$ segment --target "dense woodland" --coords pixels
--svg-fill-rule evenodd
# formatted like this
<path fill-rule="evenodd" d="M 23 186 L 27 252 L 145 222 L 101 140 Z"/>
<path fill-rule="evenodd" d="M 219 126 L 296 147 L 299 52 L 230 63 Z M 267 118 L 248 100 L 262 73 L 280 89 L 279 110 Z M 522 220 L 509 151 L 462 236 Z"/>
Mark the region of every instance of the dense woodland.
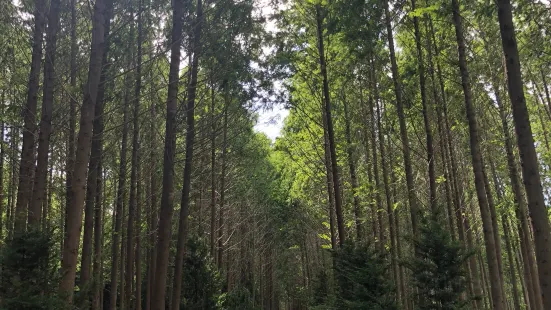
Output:
<path fill-rule="evenodd" d="M 538 310 L 551 309 L 551 231 L 548 208 L 551 201 L 551 46 L 551 5 L 543 0 L 271 0 L 1 0 L 0 9 L 0 309 L 171 309 L 299 310 L 308 309 L 457 309 Z M 272 109 L 290 111 L 275 141 L 258 130 L 259 120 Z"/>

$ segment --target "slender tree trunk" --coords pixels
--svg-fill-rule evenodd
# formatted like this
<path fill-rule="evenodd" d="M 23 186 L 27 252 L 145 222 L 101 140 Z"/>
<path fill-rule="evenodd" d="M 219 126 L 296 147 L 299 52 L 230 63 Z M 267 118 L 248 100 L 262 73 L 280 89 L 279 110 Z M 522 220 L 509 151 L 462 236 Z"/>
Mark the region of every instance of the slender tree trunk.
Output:
<path fill-rule="evenodd" d="M 348 105 L 347 100 L 343 98 L 344 111 L 345 115 L 345 133 L 346 137 L 349 169 L 350 174 L 351 186 L 353 194 L 354 213 L 356 230 L 356 237 L 358 241 L 363 239 L 362 215 L 361 215 L 359 194 L 358 191 L 359 187 L 356 172 L 356 167 L 355 163 L 353 146 L 351 137 L 350 120 L 350 115 L 348 109 Z"/>
<path fill-rule="evenodd" d="M 216 259 L 215 248 L 216 221 L 216 132 L 215 109 L 215 95 L 214 84 L 213 82 L 211 93 L 211 108 L 210 106 L 211 118 L 210 120 L 211 124 L 211 134 L 210 138 L 211 142 L 210 148 L 211 154 L 211 188 L 210 207 L 211 211 L 210 222 L 210 252 L 212 257 Z"/>
<path fill-rule="evenodd" d="M 190 80 L 187 91 L 188 95 L 186 115 L 187 126 L 186 139 L 186 151 L 183 178 L 180 215 L 179 223 L 177 249 L 175 263 L 175 268 L 173 286 L 171 309 L 176 310 L 180 309 L 181 288 L 184 254 L 188 231 L 189 199 L 191 185 L 191 181 L 195 135 L 195 107 L 198 79 L 199 59 L 201 55 L 201 38 L 204 19 L 203 14 L 202 0 L 197 0 L 196 19 L 193 35 L 193 60 L 191 70 Z"/>
<path fill-rule="evenodd" d="M 89 291 L 88 283 L 90 279 L 92 258 L 92 238 L 94 234 L 94 244 L 98 244 L 95 239 L 100 232 L 95 232 L 96 224 L 101 224 L 101 219 L 93 219 L 98 216 L 95 210 L 98 206 L 96 202 L 98 196 L 101 189 L 97 187 L 100 183 L 101 175 L 100 163 L 103 155 L 103 135 L 104 125 L 103 118 L 105 102 L 105 96 L 106 86 L 105 84 L 107 72 L 109 66 L 107 58 L 109 50 L 109 43 L 108 38 L 110 30 L 110 21 L 111 11 L 106 13 L 105 32 L 105 39 L 106 37 L 105 48 L 102 57 L 102 68 L 95 108 L 93 126 L 93 132 L 90 159 L 88 167 L 88 173 L 84 217 L 84 226 L 83 243 L 81 259 L 80 282 L 82 287 L 85 291 Z M 100 211 L 101 216 L 101 206 L 99 206 Z"/>
<path fill-rule="evenodd" d="M 418 218 L 420 213 L 416 196 L 411 159 L 409 142 L 405 118 L 403 105 L 401 84 L 395 52 L 392 24 L 389 9 L 388 0 L 383 1 L 385 12 L 385 18 L 387 33 L 387 40 L 389 47 L 391 66 L 393 84 L 396 102 L 396 106 L 400 130 L 400 136 L 402 144 L 402 148 L 404 164 L 404 168 L 406 177 L 406 184 L 408 195 L 408 200 L 410 209 L 412 229 L 414 236 L 418 236 Z"/>
<path fill-rule="evenodd" d="M 459 13 L 459 4 L 456 0 L 452 0 L 452 4 L 453 18 L 458 46 L 459 66 L 461 74 L 462 85 L 465 99 L 465 107 L 469 126 L 470 146 L 472 165 L 475 178 L 475 185 L 483 226 L 484 237 L 486 246 L 486 254 L 488 263 L 491 285 L 491 289 L 492 305 L 493 309 L 505 309 L 505 297 L 503 294 L 503 287 L 499 270 L 496 239 L 493 235 L 498 233 L 493 227 L 484 180 L 484 167 L 481 154 L 478 133 L 478 126 L 472 100 L 471 88 L 469 74 L 466 59 L 466 50 L 461 17 Z"/>
<path fill-rule="evenodd" d="M 151 308 L 154 310 L 165 310 L 165 298 L 166 282 L 168 267 L 169 251 L 171 236 L 174 190 L 174 164 L 176 144 L 176 120 L 179 84 L 180 48 L 183 31 L 183 25 L 184 5 L 183 1 L 173 1 L 173 11 L 171 41 L 171 49 L 168 92 L 166 105 L 167 109 L 164 152 L 163 159 L 163 175 L 161 200 L 156 249 L 156 262 L 154 278 L 155 280 L 153 287 Z"/>
<path fill-rule="evenodd" d="M 327 120 L 324 107 L 322 102 L 322 119 L 324 135 L 324 164 L 326 172 L 326 179 L 328 210 L 329 223 L 330 225 L 331 243 L 332 249 L 336 249 L 337 241 L 337 235 L 335 231 L 335 227 L 334 204 L 335 203 L 332 182 L 333 179 L 331 167 L 331 161 L 330 156 L 329 143 L 327 131 Z"/>
<path fill-rule="evenodd" d="M 512 189 L 515 207 L 515 212 L 518 222 L 518 227 L 520 238 L 521 251 L 523 258 L 523 266 L 526 285 L 528 291 L 531 309 L 536 310 L 543 309 L 540 290 L 539 282 L 537 277 L 536 264 L 532 246 L 532 241 L 529 234 L 530 229 L 529 226 L 528 212 L 525 199 L 522 192 L 520 176 L 518 175 L 517 164 L 513 148 L 513 139 L 510 133 L 504 105 L 499 94 L 496 81 L 494 84 L 493 89 L 501 120 L 504 143 L 507 159 L 508 171 Z"/>
<path fill-rule="evenodd" d="M 378 225 L 378 240 L 377 244 L 381 253 L 384 251 L 385 240 L 382 214 L 383 206 L 381 195 L 381 187 L 379 175 L 377 148 L 377 131 L 381 129 L 377 127 L 374 114 L 376 113 L 373 102 L 374 98 L 370 93 L 368 100 L 369 104 L 369 110 L 368 112 L 370 119 L 371 143 L 372 149 L 371 153 L 372 157 L 373 174 L 375 186 L 375 191 L 376 213 Z M 376 89 L 375 73 L 372 69 L 370 73 L 370 86 L 374 93 L 376 93 L 375 89 Z M 379 98 L 375 98 L 376 101 Z"/>
<path fill-rule="evenodd" d="M 135 242 L 135 285 L 134 287 L 135 301 L 133 309 L 137 310 L 141 310 L 142 302 L 142 257 L 141 253 L 142 221 L 142 186 L 141 179 L 142 181 L 141 158 L 141 150 L 138 152 L 137 167 L 136 203 L 136 228 L 135 235 L 136 233 Z"/>
<path fill-rule="evenodd" d="M 65 189 L 66 193 L 65 202 L 65 207 L 62 224 L 64 235 L 66 238 L 67 228 L 66 224 L 68 208 L 72 203 L 72 188 L 71 190 L 73 167 L 74 169 L 75 153 L 76 113 L 77 101 L 76 92 L 74 92 L 69 95 L 69 119 L 67 149 L 67 153 L 65 167 L 66 178 L 65 181 Z M 77 69 L 76 60 L 78 49 L 76 31 L 77 24 L 76 7 L 76 0 L 71 0 L 70 3 L 71 16 L 70 33 L 71 46 L 70 51 L 70 83 L 71 89 L 75 90 L 77 82 Z"/>
<path fill-rule="evenodd" d="M 103 117 L 105 105 L 105 97 L 110 65 L 108 61 L 108 56 L 110 48 L 110 42 L 108 37 L 110 33 L 110 19 L 112 15 L 112 8 L 110 7 L 108 11 L 105 26 L 105 35 L 106 39 L 104 52 L 102 58 L 102 69 L 96 104 L 95 116 L 93 126 L 93 133 L 91 154 L 89 166 L 87 192 L 85 207 L 85 235 L 86 233 L 86 220 L 88 208 L 94 205 L 94 257 L 93 265 L 94 275 L 93 290 L 92 309 L 99 309 L 100 305 L 101 294 L 103 289 L 100 282 L 103 278 L 102 273 L 103 222 L 103 212 L 102 207 L 104 194 L 101 186 L 104 184 L 102 171 L 103 141 L 104 121 Z M 81 266 L 81 281 L 83 281 L 83 270 Z M 85 256 L 83 246 L 83 262 Z"/>
<path fill-rule="evenodd" d="M 344 220 L 342 206 L 342 196 L 341 196 L 337 157 L 336 152 L 336 144 L 332 116 L 329 87 L 325 57 L 323 34 L 323 22 L 322 9 L 319 4 L 316 7 L 317 35 L 320 69 L 323 81 L 323 90 L 324 106 L 327 122 L 327 129 L 332 172 L 336 214 L 337 220 L 337 228 L 339 236 L 339 245 L 342 245 L 345 241 Z"/>
<path fill-rule="evenodd" d="M 35 141 L 34 137 L 37 129 L 36 120 L 37 106 L 41 66 L 43 50 L 43 37 L 46 21 L 46 0 L 36 0 L 35 4 L 34 19 L 35 23 L 33 31 L 31 66 L 28 83 L 27 99 L 23 111 L 24 120 L 23 143 L 21 153 L 21 158 L 19 172 L 19 182 L 15 212 L 15 231 L 18 232 L 25 230 L 29 202 L 32 193 L 33 177 L 35 154 Z"/>
<path fill-rule="evenodd" d="M 391 243 L 390 251 L 391 263 L 393 271 L 394 283 L 400 283 L 400 278 L 398 262 L 396 250 L 396 237 L 394 216 L 395 218 L 394 209 L 394 205 L 392 202 L 392 196 L 389 183 L 389 175 L 387 163 L 387 155 L 385 151 L 383 128 L 381 119 L 382 119 L 381 109 L 379 103 L 378 87 L 375 82 L 376 112 L 377 116 L 378 134 L 380 151 L 382 172 L 383 174 L 383 183 L 385 191 L 387 209 L 387 213 L 389 225 L 389 235 Z M 396 293 L 398 301 L 398 304 L 402 304 L 401 299 L 401 291 L 397 285 Z"/>
<path fill-rule="evenodd" d="M 48 164 L 50 145 L 50 138 L 52 130 L 51 122 L 53 110 L 54 92 L 56 84 L 55 63 L 57 38 L 57 34 L 59 26 L 60 0 L 51 0 L 50 5 L 46 38 L 46 49 L 44 71 L 44 78 L 42 107 L 42 111 L 38 141 L 38 151 L 37 160 L 32 197 L 29 204 L 28 222 L 30 226 L 39 224 L 41 220 L 41 210 L 46 198 L 46 190 L 48 170 Z"/>
<path fill-rule="evenodd" d="M 127 226 L 126 253 L 125 288 L 126 297 L 121 295 L 125 299 L 125 303 L 128 307 L 132 307 L 134 271 L 135 237 L 135 228 L 138 199 L 137 187 L 140 180 L 138 179 L 139 159 L 139 147 L 140 106 L 142 61 L 142 4 L 140 0 L 138 9 L 137 20 L 138 29 L 137 40 L 136 75 L 133 103 L 133 125 L 132 146 L 131 163 L 132 167 L 130 181 L 130 189 Z M 132 38 L 134 32 L 132 27 Z"/>
<path fill-rule="evenodd" d="M 78 137 L 77 148 L 73 173 L 73 182 L 71 185 L 72 202 L 67 208 L 67 234 L 64 242 L 63 255 L 61 267 L 61 279 L 59 288 L 61 293 L 66 295 L 66 303 L 71 305 L 73 293 L 77 263 L 80 234 L 82 223 L 84 200 L 86 183 L 86 172 L 90 156 L 91 141 L 93 132 L 93 123 L 95 106 L 101 73 L 102 56 L 105 48 L 104 34 L 106 21 L 109 17 L 107 13 L 112 4 L 111 0 L 96 0 L 94 7 L 92 35 L 91 49 L 88 79 L 87 85 L 84 89 L 83 103 L 81 108 L 80 129 Z"/>
<path fill-rule="evenodd" d="M 435 162 L 434 152 L 432 130 L 430 122 L 429 113 L 426 95 L 426 85 L 425 70 L 423 56 L 421 35 L 419 27 L 419 18 L 414 14 L 413 20 L 415 37 L 417 52 L 419 83 L 422 107 L 422 111 L 425 129 L 426 140 L 427 156 L 429 179 L 429 200 L 431 209 L 434 213 L 437 204 L 436 197 L 436 186 L 435 167 L 434 160 Z M 411 0 L 411 7 L 414 12 L 416 9 L 416 0 Z"/>
<path fill-rule="evenodd" d="M 219 213 L 218 232 L 218 249 L 217 258 L 218 270 L 221 271 L 223 270 L 223 261 L 224 243 L 223 239 L 224 235 L 224 209 L 225 201 L 226 179 L 227 134 L 228 124 L 228 111 L 231 100 L 229 94 L 229 90 L 228 81 L 225 82 L 224 99 L 223 136 L 221 160 L 220 191 Z"/>
<path fill-rule="evenodd" d="M 123 229 L 122 224 L 124 217 L 124 202 L 126 187 L 127 159 L 128 122 L 129 96 L 129 91 L 125 90 L 125 95 L 123 111 L 123 123 L 121 149 L 120 156 L 118 182 L 118 187 L 116 196 L 115 217 L 115 226 L 113 234 L 112 251 L 111 285 L 111 297 L 110 305 L 112 310 L 116 310 L 118 284 L 117 277 L 119 270 L 120 263 L 123 259 L 121 250 L 124 246 L 121 246 Z M 125 85 L 128 85 L 127 76 L 125 79 Z M 121 290 L 121 300 L 124 298 Z M 121 274 L 124 269 L 121 268 Z"/>
<path fill-rule="evenodd" d="M 498 0 L 497 5 L 503 51 L 506 58 L 507 78 L 509 95 L 511 100 L 513 117 L 521 161 L 522 172 L 528 204 L 533 226 L 536 255 L 543 305 L 545 309 L 551 309 L 551 231 L 539 171 L 539 165 L 535 148 L 523 86 L 520 63 L 513 21 L 511 0 Z"/>

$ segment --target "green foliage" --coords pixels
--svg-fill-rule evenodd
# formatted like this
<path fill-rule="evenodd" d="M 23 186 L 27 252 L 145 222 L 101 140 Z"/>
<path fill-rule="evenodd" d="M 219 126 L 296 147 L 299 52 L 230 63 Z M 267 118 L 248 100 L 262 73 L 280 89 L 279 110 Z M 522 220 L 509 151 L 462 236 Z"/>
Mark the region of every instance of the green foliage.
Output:
<path fill-rule="evenodd" d="M 193 236 L 188 239 L 187 244 L 186 254 L 184 262 L 183 288 L 181 309 L 191 310 L 196 309 L 215 309 L 219 297 L 221 293 L 221 283 L 220 276 L 206 246 L 205 241 L 196 236 Z"/>
<path fill-rule="evenodd" d="M 394 286 L 389 276 L 390 272 L 388 263 L 384 256 L 365 245 L 348 242 L 334 252 L 335 275 L 339 290 L 337 298 L 338 309 L 362 309 L 385 310 L 398 309 L 395 301 Z"/>
<path fill-rule="evenodd" d="M 464 268 L 466 261 L 472 253 L 468 251 L 457 242 L 452 240 L 450 234 L 438 219 L 436 212 L 428 218 L 423 219 L 423 224 L 420 229 L 420 236 L 419 240 L 413 240 L 417 250 L 417 256 L 411 258 L 404 263 L 412 272 L 419 296 L 418 301 L 418 309 L 424 310 L 435 309 L 444 309 L 448 310 L 466 309 L 469 304 L 462 296 L 466 289 L 467 285 L 466 276 Z"/>
<path fill-rule="evenodd" d="M 242 285 L 239 285 L 231 290 L 230 292 L 222 294 L 220 298 L 219 305 L 219 309 L 230 310 L 255 310 L 260 308 L 255 306 L 253 295 L 249 289 Z"/>
<path fill-rule="evenodd" d="M 54 244 L 49 233 L 36 230 L 29 231 L 17 234 L 2 247 L 1 254 L 1 273 L 0 292 L 1 298 L 0 309 L 37 310 L 41 309 L 46 310 L 63 309 L 62 299 L 57 294 L 58 277 L 56 273 L 55 257 L 52 254 L 52 249 Z"/>

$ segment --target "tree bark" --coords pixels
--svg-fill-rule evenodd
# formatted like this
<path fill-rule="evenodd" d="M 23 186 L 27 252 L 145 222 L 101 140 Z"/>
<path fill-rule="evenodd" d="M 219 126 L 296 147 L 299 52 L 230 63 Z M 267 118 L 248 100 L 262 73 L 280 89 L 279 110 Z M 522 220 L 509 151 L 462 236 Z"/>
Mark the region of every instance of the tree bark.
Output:
<path fill-rule="evenodd" d="M 218 242 L 217 265 L 220 272 L 222 271 L 224 266 L 223 261 L 224 243 L 223 239 L 224 235 L 224 209 L 225 201 L 226 179 L 227 136 L 228 122 L 228 111 L 231 100 L 229 94 L 229 90 L 228 81 L 225 82 L 224 89 L 224 100 L 223 133 L 222 152 L 220 162 L 221 160 L 220 191 L 219 213 L 218 232 Z"/>
<path fill-rule="evenodd" d="M 498 0 L 497 5 L 503 51 L 506 58 L 507 77 L 509 96 L 511 101 L 513 117 L 521 161 L 522 172 L 529 209 L 531 216 L 533 228 L 537 263 L 543 304 L 545 309 L 551 309 L 551 230 L 540 177 L 538 160 L 533 138 L 526 101 L 524 94 L 520 63 L 513 21 L 511 0 Z"/>
<path fill-rule="evenodd" d="M 35 141 L 34 137 L 37 129 L 36 120 L 37 105 L 39 88 L 41 65 L 43 50 L 43 35 L 46 22 L 46 0 L 36 0 L 35 4 L 34 19 L 35 23 L 33 32 L 31 65 L 28 83 L 27 97 L 23 112 L 24 121 L 23 140 L 19 172 L 19 183 L 15 211 L 14 231 L 19 232 L 25 230 L 29 202 L 32 193 L 34 160 Z"/>
<path fill-rule="evenodd" d="M 426 85 L 425 71 L 422 48 L 421 37 L 419 26 L 419 19 L 415 14 L 413 19 L 415 39 L 417 52 L 419 83 L 421 99 L 423 119 L 425 128 L 426 141 L 429 182 L 429 204 L 433 213 L 437 207 L 436 194 L 436 186 L 435 167 L 434 160 L 435 162 L 434 152 L 432 130 L 429 116 L 429 112 L 426 95 Z M 412 11 L 416 10 L 416 0 L 411 0 Z"/>
<path fill-rule="evenodd" d="M 122 249 L 123 249 L 122 242 L 124 211 L 124 201 L 126 189 L 127 157 L 128 123 L 129 95 L 128 77 L 126 75 L 124 83 L 127 87 L 125 93 L 125 97 L 123 103 L 123 124 L 120 157 L 119 167 L 118 184 L 115 207 L 115 225 L 113 233 L 112 250 L 111 284 L 110 304 L 111 310 L 116 310 L 118 283 L 117 276 L 120 268 L 122 278 L 124 268 L 122 264 L 123 260 Z M 124 295 L 122 291 L 122 282 L 121 284 L 121 301 L 124 299 Z"/>
<path fill-rule="evenodd" d="M 453 19 L 458 47 L 459 67 L 461 75 L 462 86 L 465 99 L 465 106 L 469 128 L 471 158 L 473 171 L 475 178 L 475 185 L 483 226 L 484 237 L 486 246 L 486 253 L 490 276 L 492 305 L 493 309 L 505 309 L 505 302 L 503 292 L 503 287 L 499 271 L 499 267 L 494 234 L 499 233 L 494 231 L 484 182 L 484 164 L 483 166 L 478 133 L 478 126 L 472 101 L 472 97 L 470 81 L 466 58 L 466 50 L 461 16 L 459 10 L 459 4 L 457 0 L 452 0 Z"/>
<path fill-rule="evenodd" d="M 106 8 L 111 8 L 111 0 L 96 0 L 94 7 L 91 49 L 88 79 L 87 85 L 84 89 L 83 103 L 81 108 L 80 129 L 78 137 L 77 148 L 73 173 L 73 182 L 71 185 L 72 203 L 67 208 L 67 233 L 64 243 L 61 271 L 62 276 L 59 287 L 60 292 L 66 296 L 66 302 L 69 306 L 72 302 L 76 271 L 80 236 L 82 225 L 83 210 L 86 182 L 86 172 L 90 156 L 90 152 L 93 127 L 94 112 L 101 72 L 102 57 L 105 46 L 104 34 L 106 21 L 109 17 Z"/>
<path fill-rule="evenodd" d="M 190 75 L 190 80 L 187 91 L 188 95 L 186 114 L 187 129 L 186 134 L 186 150 L 183 179 L 178 235 L 172 296 L 171 310 L 180 310 L 181 290 L 184 255 L 188 232 L 189 198 L 190 194 L 194 146 L 195 138 L 195 104 L 197 92 L 199 64 L 199 59 L 201 56 L 201 42 L 202 29 L 204 21 L 203 13 L 202 0 L 197 0 L 196 19 L 193 34 L 193 58 Z"/>
<path fill-rule="evenodd" d="M 337 221 L 337 229 L 339 236 L 339 245 L 342 245 L 345 241 L 345 232 L 342 205 L 342 200 L 339 177 L 335 137 L 333 125 L 329 86 L 327 75 L 323 35 L 323 22 L 322 9 L 320 5 L 316 5 L 317 36 L 319 57 L 320 69 L 323 81 L 323 88 L 324 108 L 327 120 L 327 129 L 330 155 L 331 159 L 331 164 L 335 202 L 335 206 Z"/>
<path fill-rule="evenodd" d="M 48 164 L 50 145 L 50 140 L 52 129 L 51 123 L 53 110 L 54 92 L 56 85 L 55 66 L 57 35 L 59 26 L 60 0 L 51 0 L 48 16 L 48 23 L 46 37 L 46 48 L 44 70 L 44 79 L 41 117 L 38 141 L 37 160 L 32 197 L 29 204 L 28 222 L 29 226 L 39 225 L 41 220 L 41 210 L 46 198 L 46 190 L 48 171 Z"/>
<path fill-rule="evenodd" d="M 156 255 L 156 269 L 154 277 L 155 280 L 153 288 L 151 309 L 156 310 L 165 310 L 165 294 L 169 251 L 171 236 L 174 190 L 174 164 L 176 144 L 176 121 L 179 83 L 180 49 L 183 31 L 183 25 L 184 5 L 183 0 L 177 0 L 172 2 L 173 8 L 172 29 L 170 45 L 171 49 L 167 102 L 166 104 L 167 110 L 165 136 L 165 142 L 163 160 L 163 172 L 162 189 L 160 211 L 157 236 Z"/>
<path fill-rule="evenodd" d="M 395 52 L 394 41 L 391 18 L 389 9 L 388 0 L 383 1 L 385 12 L 385 18 L 387 34 L 387 41 L 389 46 L 389 50 L 391 65 L 392 77 L 396 102 L 396 106 L 400 130 L 400 136 L 402 144 L 402 148 L 405 174 L 406 176 L 406 185 L 408 194 L 408 198 L 413 235 L 418 236 L 418 219 L 420 211 L 418 206 L 418 202 L 416 196 L 412 167 L 409 142 L 403 106 L 401 83 L 398 68 Z"/>

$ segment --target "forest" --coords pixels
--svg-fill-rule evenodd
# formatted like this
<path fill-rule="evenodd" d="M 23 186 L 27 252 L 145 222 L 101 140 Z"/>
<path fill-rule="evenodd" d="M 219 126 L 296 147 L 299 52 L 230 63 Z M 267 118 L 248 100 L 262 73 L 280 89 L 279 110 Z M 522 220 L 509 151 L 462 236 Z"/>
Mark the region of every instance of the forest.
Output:
<path fill-rule="evenodd" d="M 308 310 L 348 309 L 403 310 L 540 310 L 551 309 L 551 230 L 548 206 L 551 202 L 551 4 L 544 0 L 0 0 L 0 310 L 114 309 L 147 310 Z"/>

